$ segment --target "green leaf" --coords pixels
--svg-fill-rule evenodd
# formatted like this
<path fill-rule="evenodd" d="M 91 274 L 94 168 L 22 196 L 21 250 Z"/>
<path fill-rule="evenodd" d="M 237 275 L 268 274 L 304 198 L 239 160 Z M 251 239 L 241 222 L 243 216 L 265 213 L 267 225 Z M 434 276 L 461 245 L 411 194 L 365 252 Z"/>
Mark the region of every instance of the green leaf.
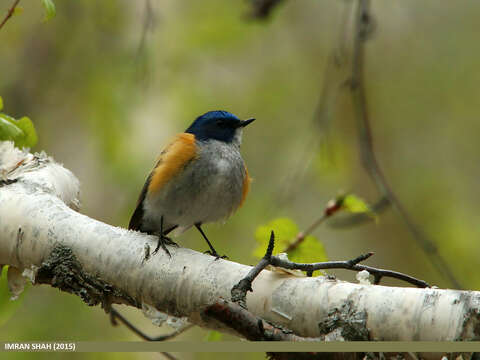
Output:
<path fill-rule="evenodd" d="M 293 240 L 298 233 L 299 232 L 298 227 L 290 218 L 277 218 L 265 225 L 258 227 L 255 233 L 255 237 L 259 245 L 254 251 L 254 256 L 262 258 L 265 254 L 268 244 L 270 238 L 270 234 L 272 230 L 275 232 L 275 242 L 274 253 L 279 253 L 284 251 Z"/>
<path fill-rule="evenodd" d="M 11 295 L 8 289 L 7 278 L 7 274 L 8 266 L 4 266 L 1 272 L 0 285 L 0 327 L 4 325 L 15 313 L 21 304 L 24 296 L 25 291 L 21 294 L 18 299 L 13 301 L 11 299 L 10 301 Z"/>
<path fill-rule="evenodd" d="M 299 231 L 297 224 L 289 218 L 278 218 L 263 226 L 259 226 L 256 231 L 255 237 L 259 245 L 254 251 L 254 255 L 260 258 L 264 256 L 268 245 L 271 231 L 273 230 L 275 234 L 275 244 L 274 253 L 277 254 L 285 251 L 291 243 L 295 241 Z M 294 262 L 309 263 L 327 261 L 327 256 L 324 248 L 321 242 L 315 237 L 309 234 L 297 247 L 288 253 L 289 259 Z"/>
<path fill-rule="evenodd" d="M 0 112 L 3 108 L 3 100 L 1 96 L 0 97 Z"/>
<path fill-rule="evenodd" d="M 24 134 L 22 130 L 16 125 L 16 120 L 6 114 L 0 113 L 0 140 L 10 140 L 15 142 L 15 144 L 23 138 Z"/>
<path fill-rule="evenodd" d="M 341 207 L 347 211 L 354 213 L 365 213 L 375 218 L 377 218 L 375 214 L 371 209 L 369 205 L 362 199 L 353 194 L 349 194 L 345 196 L 344 196 Z"/>
<path fill-rule="evenodd" d="M 2 113 L 0 113 L 0 140 L 10 140 L 14 142 L 16 147 L 22 148 L 23 147 L 32 147 L 36 144 L 37 140 L 37 135 L 33 124 L 28 117 L 23 117 L 19 120 L 16 120 L 12 117 Z"/>
<path fill-rule="evenodd" d="M 55 5 L 52 0 L 41 0 L 42 4 L 46 11 L 46 15 L 45 16 L 44 21 L 48 21 L 55 17 L 56 13 L 56 9 Z"/>
<path fill-rule="evenodd" d="M 209 331 L 205 338 L 206 341 L 215 342 L 215 341 L 219 341 L 222 339 L 223 335 L 223 334 L 217 331 L 212 330 L 210 331 Z"/>
<path fill-rule="evenodd" d="M 26 117 L 22 117 L 17 121 L 17 125 L 24 133 L 23 143 L 22 147 L 28 147 L 30 148 L 36 145 L 38 139 L 35 128 L 30 118 Z"/>
<path fill-rule="evenodd" d="M 300 245 L 295 248 L 295 249 L 288 253 L 288 257 L 290 261 L 294 262 L 305 263 L 311 263 L 328 261 L 328 258 L 325 249 L 323 245 L 315 236 L 309 235 L 304 239 Z"/>

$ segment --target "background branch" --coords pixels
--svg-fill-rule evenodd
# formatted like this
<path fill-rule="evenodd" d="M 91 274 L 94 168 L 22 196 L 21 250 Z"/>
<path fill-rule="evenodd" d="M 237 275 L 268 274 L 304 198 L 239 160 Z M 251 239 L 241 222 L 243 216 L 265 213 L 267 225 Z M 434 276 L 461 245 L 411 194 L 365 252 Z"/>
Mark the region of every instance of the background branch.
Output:
<path fill-rule="evenodd" d="M 425 235 L 411 220 L 407 212 L 394 193 L 386 179 L 379 165 L 374 151 L 369 116 L 364 76 L 365 68 L 364 64 L 365 60 L 365 43 L 372 31 L 373 21 L 370 9 L 370 0 L 358 0 L 355 20 L 352 71 L 350 86 L 357 121 L 360 144 L 360 151 L 362 160 L 362 164 L 381 194 L 392 204 L 414 238 L 438 272 L 446 278 L 457 288 L 463 288 L 454 275 L 449 265 L 440 254 L 434 242 Z"/>
<path fill-rule="evenodd" d="M 12 17 L 15 11 L 16 7 L 18 4 L 20 0 L 15 0 L 11 7 L 8 11 L 7 14 L 3 20 L 0 24 L 0 29 L 4 26 L 7 21 Z"/>

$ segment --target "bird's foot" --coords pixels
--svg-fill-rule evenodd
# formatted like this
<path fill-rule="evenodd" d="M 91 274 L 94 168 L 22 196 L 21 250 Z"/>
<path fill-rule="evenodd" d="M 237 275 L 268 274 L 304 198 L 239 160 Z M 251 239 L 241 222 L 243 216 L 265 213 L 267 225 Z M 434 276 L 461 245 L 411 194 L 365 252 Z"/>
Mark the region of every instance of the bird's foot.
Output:
<path fill-rule="evenodd" d="M 180 246 L 176 243 L 170 238 L 164 235 L 158 235 L 158 240 L 157 245 L 155 249 L 152 254 L 153 255 L 155 255 L 158 251 L 161 246 L 163 250 L 164 250 L 169 257 L 171 257 L 171 255 L 169 251 L 166 246 L 167 245 L 176 246 L 174 247 L 178 247 Z"/>
<path fill-rule="evenodd" d="M 227 255 L 223 255 L 221 256 L 215 251 L 212 252 L 211 250 L 208 250 L 203 253 L 208 254 L 215 257 L 215 260 L 222 259 L 229 259 Z"/>

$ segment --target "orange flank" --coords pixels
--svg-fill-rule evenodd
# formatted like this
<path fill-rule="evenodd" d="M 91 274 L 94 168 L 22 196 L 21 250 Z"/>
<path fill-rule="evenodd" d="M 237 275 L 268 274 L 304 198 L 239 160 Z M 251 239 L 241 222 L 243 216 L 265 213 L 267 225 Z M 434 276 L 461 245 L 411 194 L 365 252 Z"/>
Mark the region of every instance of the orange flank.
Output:
<path fill-rule="evenodd" d="M 249 175 L 246 165 L 244 165 L 245 171 L 245 177 L 243 183 L 242 199 L 239 205 L 240 208 L 242 206 L 245 200 L 249 190 L 250 184 L 250 183 L 252 180 Z"/>
<path fill-rule="evenodd" d="M 158 191 L 171 179 L 191 160 L 195 158 L 196 154 L 195 136 L 193 134 L 185 133 L 181 133 L 164 149 L 160 155 L 156 166 L 153 172 L 150 183 L 148 187 L 148 193 L 154 193 Z"/>

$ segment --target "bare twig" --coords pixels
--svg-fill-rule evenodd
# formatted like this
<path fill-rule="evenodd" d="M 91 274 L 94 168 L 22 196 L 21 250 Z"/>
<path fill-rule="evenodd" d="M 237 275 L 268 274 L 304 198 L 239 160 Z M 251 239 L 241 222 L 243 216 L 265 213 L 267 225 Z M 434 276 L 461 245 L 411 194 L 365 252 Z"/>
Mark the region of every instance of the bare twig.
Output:
<path fill-rule="evenodd" d="M 248 291 L 252 291 L 252 283 L 259 273 L 269 265 L 292 270 L 299 270 L 307 272 L 310 277 L 314 271 L 329 269 L 343 269 L 355 271 L 361 271 L 365 270 L 374 276 L 374 283 L 378 285 L 383 277 L 388 277 L 401 280 L 421 288 L 431 287 L 427 282 L 399 272 L 389 270 L 381 269 L 359 264 L 372 256 L 375 253 L 371 252 L 358 256 L 357 258 L 345 261 L 331 261 L 315 263 L 296 263 L 284 258 L 276 256 L 272 256 L 274 245 L 274 232 L 272 231 L 270 237 L 269 242 L 265 256 L 259 262 L 249 273 L 232 288 L 231 293 L 231 298 L 233 302 L 237 303 L 242 307 L 247 309 L 246 302 L 246 295 Z"/>
<path fill-rule="evenodd" d="M 148 59 L 146 52 L 148 43 L 148 38 L 155 28 L 158 22 L 156 12 L 152 5 L 151 0 L 145 0 L 145 4 L 143 17 L 143 21 L 140 39 L 136 52 L 134 60 L 136 70 L 135 77 L 136 75 L 136 80 L 140 80 L 146 86 L 148 85 L 148 81 L 151 76 L 148 75 L 152 70 L 150 65 Z"/>
<path fill-rule="evenodd" d="M 260 261 L 242 280 L 233 287 L 231 291 L 231 295 L 232 301 L 237 303 L 241 306 L 246 309 L 246 295 L 247 291 L 253 291 L 251 285 L 253 281 L 264 268 L 270 264 L 272 254 L 274 246 L 274 233 L 272 230 L 266 253 L 264 257 Z"/>
<path fill-rule="evenodd" d="M 157 21 L 156 15 L 154 10 L 152 7 L 151 0 L 145 0 L 145 6 L 143 22 L 142 31 L 140 41 L 137 50 L 136 58 L 137 62 L 140 56 L 144 51 L 147 36 L 149 31 L 151 31 L 155 28 Z"/>
<path fill-rule="evenodd" d="M 160 352 L 163 356 L 169 360 L 176 360 L 178 359 L 171 354 L 167 352 Z"/>
<path fill-rule="evenodd" d="M 438 272 L 447 278 L 456 288 L 462 288 L 447 263 L 439 253 L 437 248 L 433 241 L 426 236 L 411 220 L 407 212 L 397 198 L 385 178 L 376 158 L 374 150 L 368 111 L 368 107 L 365 87 L 364 74 L 365 43 L 371 33 L 372 27 L 372 17 L 370 11 L 370 0 L 358 0 L 357 10 L 355 20 L 355 35 L 353 47 L 352 78 L 351 76 L 350 87 L 353 100 L 358 127 L 362 162 L 365 169 L 383 196 L 390 201 L 399 214 L 409 230 Z"/>
<path fill-rule="evenodd" d="M 16 7 L 18 4 L 20 0 L 15 0 L 11 7 L 8 11 L 7 14 L 3 20 L 0 24 L 0 30 L 4 25 L 9 19 L 14 14 Z"/>
<path fill-rule="evenodd" d="M 310 234 L 327 219 L 337 212 L 341 207 L 343 201 L 343 197 L 339 197 L 328 202 L 326 207 L 322 215 L 312 224 L 305 230 L 298 233 L 295 239 L 283 252 L 287 253 L 297 248 L 304 240 Z"/>
<path fill-rule="evenodd" d="M 326 269 L 343 269 L 355 271 L 361 271 L 365 270 L 374 275 L 375 279 L 375 284 L 379 284 L 381 278 L 388 277 L 402 280 L 420 288 L 431 287 L 428 283 L 424 281 L 399 272 L 389 270 L 381 269 L 359 264 L 357 263 L 365 260 L 374 254 L 372 253 L 367 253 L 352 260 L 344 261 L 332 261 L 306 264 L 302 263 L 295 263 L 272 255 L 271 261 L 271 265 L 287 269 L 298 270 L 309 272 Z"/>
<path fill-rule="evenodd" d="M 118 326 L 117 319 L 138 336 L 147 341 L 164 341 L 169 340 L 175 337 L 188 330 L 194 326 L 193 324 L 189 324 L 174 331 L 173 332 L 155 337 L 151 337 L 140 330 L 136 327 L 122 315 L 112 307 L 110 309 L 110 320 L 113 326 Z"/>

